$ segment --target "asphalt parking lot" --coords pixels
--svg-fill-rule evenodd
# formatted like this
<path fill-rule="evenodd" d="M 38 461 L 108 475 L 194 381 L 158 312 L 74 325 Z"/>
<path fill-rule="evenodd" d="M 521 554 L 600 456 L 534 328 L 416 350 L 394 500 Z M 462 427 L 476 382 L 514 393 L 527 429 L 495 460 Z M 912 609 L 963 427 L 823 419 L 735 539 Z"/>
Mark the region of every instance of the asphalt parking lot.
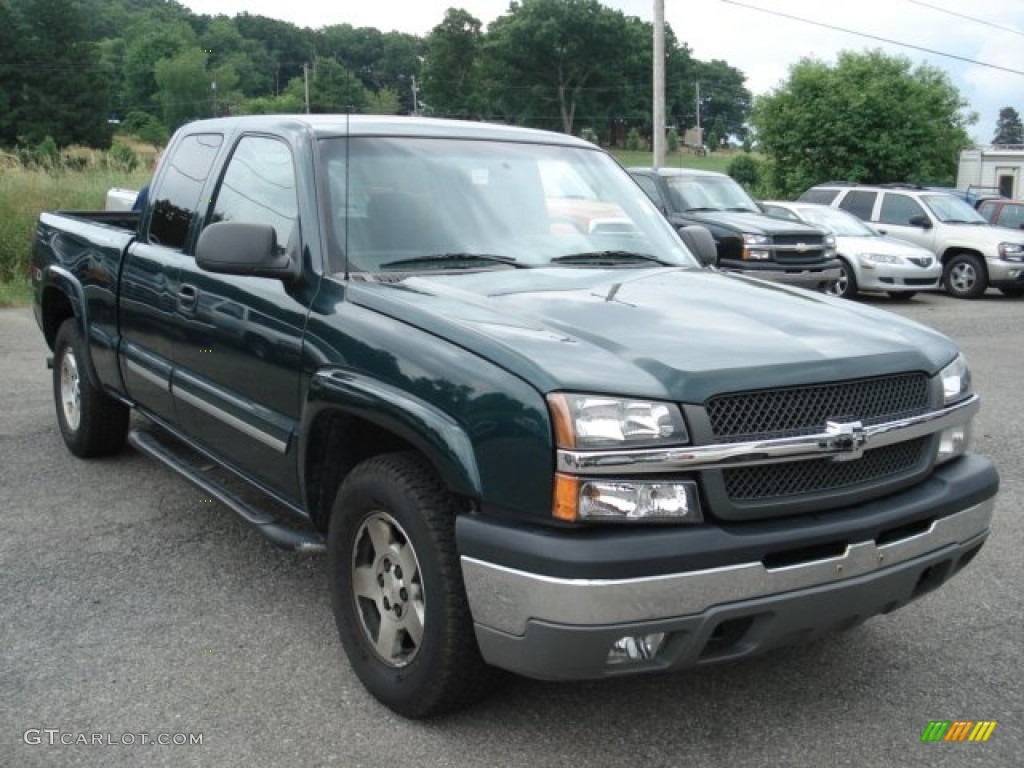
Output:
<path fill-rule="evenodd" d="M 1003 480 L 991 538 L 977 559 L 954 581 L 904 609 L 837 636 L 742 663 L 661 677 L 587 684 L 548 684 L 513 678 L 474 710 L 424 723 L 405 722 L 365 694 L 341 653 L 329 607 L 324 560 L 282 553 L 184 481 L 129 449 L 114 459 L 84 462 L 67 453 L 57 431 L 42 337 L 28 309 L 0 311 L 0 766 L 530 766 L 1012 766 L 1024 761 L 1024 527 L 1022 523 L 1024 420 L 1018 393 L 1024 380 L 1024 302 L 992 293 L 973 303 L 925 294 L 906 304 L 879 298 L 867 302 L 918 320 L 951 335 L 966 351 L 983 405 L 975 426 L 975 449 L 996 459 Z M 998 720 L 987 743 L 921 743 L 921 734 L 931 720 Z"/>

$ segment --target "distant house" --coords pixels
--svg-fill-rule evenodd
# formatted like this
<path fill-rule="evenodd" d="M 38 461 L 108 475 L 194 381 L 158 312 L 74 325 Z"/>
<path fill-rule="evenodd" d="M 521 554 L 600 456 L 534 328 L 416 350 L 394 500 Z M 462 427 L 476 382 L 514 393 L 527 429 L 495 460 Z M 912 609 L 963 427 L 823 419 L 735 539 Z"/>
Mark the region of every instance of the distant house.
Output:
<path fill-rule="evenodd" d="M 984 188 L 998 192 L 1007 198 L 1024 198 L 1024 144 L 1004 145 L 977 146 L 962 150 L 960 156 L 957 183 L 957 188 L 963 190 Z"/>

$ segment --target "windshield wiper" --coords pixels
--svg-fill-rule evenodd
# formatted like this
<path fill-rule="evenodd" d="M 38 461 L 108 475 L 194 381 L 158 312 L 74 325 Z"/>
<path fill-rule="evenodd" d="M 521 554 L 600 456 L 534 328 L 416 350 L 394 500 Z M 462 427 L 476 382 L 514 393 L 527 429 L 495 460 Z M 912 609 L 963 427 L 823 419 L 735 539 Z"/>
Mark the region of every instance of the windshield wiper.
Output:
<path fill-rule="evenodd" d="M 619 265 L 634 262 L 651 262 L 663 265 L 670 266 L 668 262 L 649 254 L 618 250 L 605 250 L 570 254 L 551 258 L 551 263 L 563 263 L 587 265 Z"/>
<path fill-rule="evenodd" d="M 512 257 L 490 254 L 464 252 L 466 253 L 454 253 L 430 254 L 387 262 L 381 265 L 381 269 L 412 266 L 419 264 L 432 264 L 436 263 L 461 264 L 469 265 L 482 263 L 500 263 L 519 268 L 525 268 L 529 265 L 520 263 Z"/>
<path fill-rule="evenodd" d="M 714 207 L 692 207 L 684 210 L 683 213 L 698 212 L 716 212 L 722 210 Z"/>
<path fill-rule="evenodd" d="M 747 207 L 742 207 L 736 206 L 723 209 L 730 212 L 740 212 L 757 213 L 761 211 Z"/>

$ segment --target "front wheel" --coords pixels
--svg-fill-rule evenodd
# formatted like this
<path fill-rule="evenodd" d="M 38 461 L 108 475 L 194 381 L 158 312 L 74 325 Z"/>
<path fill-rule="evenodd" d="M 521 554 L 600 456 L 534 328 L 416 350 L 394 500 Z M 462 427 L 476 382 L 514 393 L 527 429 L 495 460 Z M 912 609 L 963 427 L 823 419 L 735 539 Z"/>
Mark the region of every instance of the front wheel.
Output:
<path fill-rule="evenodd" d="M 67 448 L 75 455 L 82 458 L 96 457 L 117 453 L 123 446 L 128 430 L 130 413 L 128 407 L 112 398 L 100 389 L 89 373 L 87 346 L 74 318 L 64 320 L 57 333 L 54 346 L 53 391 L 59 428 Z"/>
<path fill-rule="evenodd" d="M 856 277 L 849 263 L 844 259 L 840 259 L 840 273 L 839 277 L 829 288 L 827 292 L 832 295 L 848 299 L 854 299 L 858 292 L 858 285 Z"/>
<path fill-rule="evenodd" d="M 454 540 L 454 523 L 457 509 L 453 498 L 427 463 L 413 452 L 375 456 L 356 467 L 345 479 L 335 501 L 328 532 L 328 552 L 331 599 L 339 635 L 353 669 L 368 691 L 393 711 L 410 718 L 421 718 L 464 707 L 486 692 L 492 672 L 483 661 L 478 650 Z"/>
<path fill-rule="evenodd" d="M 954 256 L 946 263 L 944 274 L 944 285 L 948 294 L 957 298 L 972 299 L 980 297 L 985 292 L 987 279 L 981 260 L 975 255 L 962 253 Z"/>

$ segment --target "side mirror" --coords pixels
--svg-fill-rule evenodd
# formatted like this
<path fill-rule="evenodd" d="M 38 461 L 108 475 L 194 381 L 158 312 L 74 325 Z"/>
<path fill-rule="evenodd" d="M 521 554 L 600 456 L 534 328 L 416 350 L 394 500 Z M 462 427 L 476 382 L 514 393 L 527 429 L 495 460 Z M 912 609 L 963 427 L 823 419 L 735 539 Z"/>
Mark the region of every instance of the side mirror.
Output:
<path fill-rule="evenodd" d="M 932 228 L 932 223 L 924 214 L 918 214 L 909 218 L 908 223 L 909 225 L 922 228 L 927 230 Z"/>
<path fill-rule="evenodd" d="M 290 249 L 284 249 L 278 245 L 274 228 L 269 225 L 227 221 L 209 224 L 200 234 L 196 247 L 195 256 L 198 266 L 207 271 L 226 274 L 274 278 L 290 281 L 296 279 L 301 273 L 301 262 L 296 254 L 294 259 Z"/>
<path fill-rule="evenodd" d="M 716 265 L 718 260 L 717 247 L 709 230 L 705 227 L 698 225 L 680 226 L 677 230 L 680 237 L 689 250 L 693 253 L 701 265 L 706 267 Z"/>

